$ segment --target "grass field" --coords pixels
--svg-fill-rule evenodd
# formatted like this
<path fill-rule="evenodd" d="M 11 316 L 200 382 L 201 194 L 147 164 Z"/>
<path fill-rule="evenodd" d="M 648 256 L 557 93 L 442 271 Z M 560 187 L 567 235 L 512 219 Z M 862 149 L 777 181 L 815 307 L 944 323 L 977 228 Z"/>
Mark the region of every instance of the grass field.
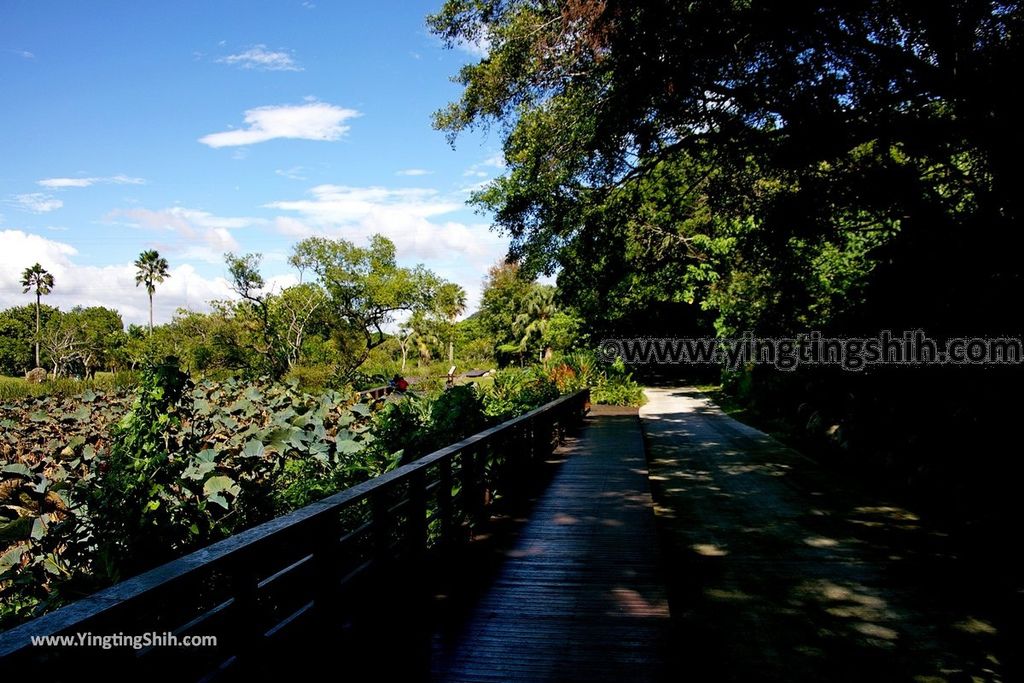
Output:
<path fill-rule="evenodd" d="M 135 379 L 133 373 L 124 373 L 98 372 L 93 380 L 79 380 L 71 378 L 59 378 L 48 380 L 40 384 L 30 383 L 23 378 L 18 377 L 0 376 L 0 401 L 48 395 L 65 396 L 72 396 L 82 393 L 87 389 L 102 390 L 107 390 L 134 384 Z"/>

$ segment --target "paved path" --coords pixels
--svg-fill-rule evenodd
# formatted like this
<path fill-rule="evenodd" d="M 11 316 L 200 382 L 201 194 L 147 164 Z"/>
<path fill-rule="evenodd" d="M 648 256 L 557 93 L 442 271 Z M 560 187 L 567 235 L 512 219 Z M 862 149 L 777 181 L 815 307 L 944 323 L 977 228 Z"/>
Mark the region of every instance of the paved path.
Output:
<path fill-rule="evenodd" d="M 1011 681 L 1007 662 L 1024 642 L 1015 642 L 998 610 L 999 586 L 987 585 L 949 546 L 949 539 L 901 507 L 861 497 L 848 483 L 756 430 L 727 417 L 694 389 L 648 389 L 649 402 L 640 411 L 650 450 L 651 470 L 659 522 L 664 534 L 676 650 L 685 665 L 678 673 L 679 681 Z"/>
<path fill-rule="evenodd" d="M 664 648 L 669 620 L 668 598 L 663 583 L 642 436 L 635 411 L 609 410 L 596 406 L 581 435 L 568 443 L 566 458 L 532 512 L 529 520 L 496 577 L 456 637 L 435 642 L 433 668 L 436 681 L 627 681 L 637 683 L 664 679 Z"/>

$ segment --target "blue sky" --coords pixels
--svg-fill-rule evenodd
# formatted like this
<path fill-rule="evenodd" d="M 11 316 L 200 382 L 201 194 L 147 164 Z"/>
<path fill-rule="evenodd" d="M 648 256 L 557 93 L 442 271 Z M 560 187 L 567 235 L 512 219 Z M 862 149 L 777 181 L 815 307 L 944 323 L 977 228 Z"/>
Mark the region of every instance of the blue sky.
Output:
<path fill-rule="evenodd" d="M 465 63 L 481 56 L 479 45 L 448 51 L 426 29 L 424 19 L 440 2 L 339 2 L 288 0 L 277 2 L 60 2 L 4 0 L 0 36 L 0 206 L 0 308 L 29 301 L 16 283 L 21 269 L 38 261 L 54 273 L 58 284 L 48 302 L 57 305 L 106 305 L 118 308 L 128 323 L 146 318 L 146 293 L 134 286 L 131 263 L 142 249 L 156 248 L 171 262 L 172 276 L 157 292 L 157 319 L 165 322 L 180 305 L 202 310 L 205 300 L 228 296 L 222 252 L 262 252 L 266 271 L 278 288 L 293 281 L 285 260 L 292 243 L 314 233 L 361 242 L 377 231 L 395 239 L 403 264 L 423 263 L 465 287 L 475 303 L 486 267 L 503 255 L 507 241 L 489 230 L 489 220 L 463 205 L 469 189 L 501 172 L 500 144 L 495 136 L 467 135 L 452 149 L 430 123 L 431 113 L 460 94 L 450 77 Z"/>

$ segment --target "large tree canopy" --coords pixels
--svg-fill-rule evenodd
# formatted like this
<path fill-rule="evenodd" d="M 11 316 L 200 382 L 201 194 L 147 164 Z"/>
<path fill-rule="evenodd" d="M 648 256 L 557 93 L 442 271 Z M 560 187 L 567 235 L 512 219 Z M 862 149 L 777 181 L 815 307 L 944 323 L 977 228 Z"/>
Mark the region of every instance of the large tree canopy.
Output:
<path fill-rule="evenodd" d="M 470 126 L 501 124 L 508 172 L 474 195 L 512 238 L 512 252 L 529 270 L 556 271 L 588 288 L 622 288 L 633 297 L 696 299 L 717 312 L 723 329 L 745 325 L 787 327 L 852 315 L 875 286 L 894 299 L 871 310 L 879 320 L 893 315 L 913 324 L 938 324 L 973 299 L 972 322 L 991 321 L 1022 288 L 1016 248 L 991 249 L 992 242 L 1019 244 L 1020 195 L 1012 181 L 1021 150 L 1012 86 L 1020 68 L 1021 10 L 1019 2 L 870 0 L 852 2 L 682 1 L 530 2 L 510 0 L 450 0 L 431 20 L 434 31 L 450 43 L 467 41 L 488 46 L 487 56 L 461 70 L 462 98 L 437 114 L 436 124 L 454 136 Z"/>

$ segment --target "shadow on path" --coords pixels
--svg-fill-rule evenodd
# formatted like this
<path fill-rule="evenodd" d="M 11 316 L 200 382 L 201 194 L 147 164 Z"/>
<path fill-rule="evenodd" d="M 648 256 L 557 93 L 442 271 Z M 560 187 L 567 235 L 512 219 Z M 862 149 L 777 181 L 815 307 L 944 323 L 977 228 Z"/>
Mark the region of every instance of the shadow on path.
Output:
<path fill-rule="evenodd" d="M 754 429 L 730 419 L 694 389 L 648 389 L 649 403 L 641 409 L 660 531 L 664 542 L 676 650 L 686 666 L 679 679 L 706 681 L 1012 681 L 1010 658 L 1021 645 L 1010 632 L 1017 620 L 1008 601 L 1020 598 L 961 559 L 944 533 L 927 527 L 912 511 L 863 496 L 809 460 Z"/>

